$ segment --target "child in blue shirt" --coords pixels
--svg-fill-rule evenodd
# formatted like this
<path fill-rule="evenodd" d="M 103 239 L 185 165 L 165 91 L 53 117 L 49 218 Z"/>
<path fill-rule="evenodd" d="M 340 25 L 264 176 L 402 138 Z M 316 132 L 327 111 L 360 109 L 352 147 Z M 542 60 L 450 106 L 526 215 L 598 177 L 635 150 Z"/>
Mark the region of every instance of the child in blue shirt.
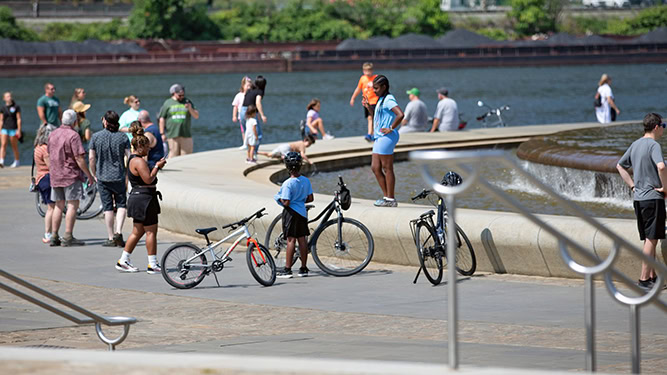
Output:
<path fill-rule="evenodd" d="M 283 233 L 287 241 L 285 268 L 277 272 L 277 278 L 293 278 L 291 268 L 297 240 L 299 245 L 301 265 L 298 276 L 303 277 L 308 276 L 307 259 L 308 254 L 306 236 L 309 235 L 307 212 L 305 204 L 314 201 L 312 186 L 309 179 L 299 174 L 302 163 L 302 158 L 300 153 L 291 151 L 286 154 L 284 160 L 286 167 L 290 174 L 290 178 L 283 183 L 279 191 L 274 198 L 279 205 L 283 206 L 282 221 Z"/>

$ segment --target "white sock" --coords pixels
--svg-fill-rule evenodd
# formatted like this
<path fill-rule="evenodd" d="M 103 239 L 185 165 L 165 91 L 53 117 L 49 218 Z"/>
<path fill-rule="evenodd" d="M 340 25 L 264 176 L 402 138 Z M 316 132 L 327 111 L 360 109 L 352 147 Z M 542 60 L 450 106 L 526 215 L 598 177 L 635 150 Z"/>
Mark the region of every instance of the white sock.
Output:
<path fill-rule="evenodd" d="M 119 261 L 122 263 L 125 262 L 129 263 L 130 261 L 130 253 L 123 251 L 122 255 Z"/>
<path fill-rule="evenodd" d="M 148 264 L 152 266 L 157 264 L 157 256 L 155 255 L 148 255 Z"/>
<path fill-rule="evenodd" d="M 392 198 L 384 197 L 385 200 L 390 201 L 394 201 L 395 199 L 396 198 Z"/>

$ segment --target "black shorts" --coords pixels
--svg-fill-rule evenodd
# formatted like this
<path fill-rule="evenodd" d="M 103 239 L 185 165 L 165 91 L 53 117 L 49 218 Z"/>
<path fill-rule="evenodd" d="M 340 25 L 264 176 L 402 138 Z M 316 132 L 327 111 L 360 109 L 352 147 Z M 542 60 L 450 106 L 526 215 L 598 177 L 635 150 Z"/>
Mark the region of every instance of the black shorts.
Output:
<path fill-rule="evenodd" d="M 137 224 L 143 224 L 144 226 L 148 226 L 158 224 L 158 216 L 161 212 L 157 193 L 154 189 L 149 192 L 146 192 L 140 188 L 139 189 L 135 188 L 130 194 L 128 201 L 128 209 L 127 213 L 129 217 L 133 218 L 133 222 Z"/>
<path fill-rule="evenodd" d="M 47 204 L 54 204 L 55 202 L 50 199 L 51 195 L 50 176 L 51 175 L 47 173 L 40 181 L 37 186 L 38 188 L 39 193 L 42 197 L 42 201 Z"/>
<path fill-rule="evenodd" d="M 285 237 L 290 237 L 297 238 L 307 236 L 309 235 L 308 220 L 304 217 L 297 213 L 293 210 L 289 208 L 284 208 L 282 215 L 282 227 Z"/>
<path fill-rule="evenodd" d="M 371 114 L 365 106 L 364 109 L 364 118 L 367 118 L 372 115 Z M 372 111 L 374 112 L 375 110 L 376 104 L 371 104 L 373 105 L 369 105 Z"/>
<path fill-rule="evenodd" d="M 127 193 L 125 181 L 98 181 L 98 186 L 97 186 L 101 201 L 103 205 L 103 211 L 114 211 L 114 201 L 116 208 L 126 208 Z"/>
<path fill-rule="evenodd" d="M 665 224 L 666 220 L 665 205 L 664 199 L 657 199 L 653 200 L 634 201 L 634 208 L 637 221 L 638 229 L 641 240 L 650 239 L 665 239 Z"/>

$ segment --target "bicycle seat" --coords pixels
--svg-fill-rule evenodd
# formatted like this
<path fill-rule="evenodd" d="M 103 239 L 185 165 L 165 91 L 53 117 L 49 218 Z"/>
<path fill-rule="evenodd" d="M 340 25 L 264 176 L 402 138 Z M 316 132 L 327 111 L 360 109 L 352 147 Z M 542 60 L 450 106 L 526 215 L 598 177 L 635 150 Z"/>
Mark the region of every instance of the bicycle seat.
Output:
<path fill-rule="evenodd" d="M 314 205 L 307 205 L 305 206 L 307 211 L 308 211 L 316 206 Z"/>
<path fill-rule="evenodd" d="M 207 234 L 217 230 L 217 228 L 215 227 L 211 227 L 207 228 L 195 229 L 196 233 L 203 235 L 207 235 Z"/>
<path fill-rule="evenodd" d="M 430 210 L 420 215 L 420 218 L 423 218 L 435 215 L 434 211 L 432 210 Z"/>

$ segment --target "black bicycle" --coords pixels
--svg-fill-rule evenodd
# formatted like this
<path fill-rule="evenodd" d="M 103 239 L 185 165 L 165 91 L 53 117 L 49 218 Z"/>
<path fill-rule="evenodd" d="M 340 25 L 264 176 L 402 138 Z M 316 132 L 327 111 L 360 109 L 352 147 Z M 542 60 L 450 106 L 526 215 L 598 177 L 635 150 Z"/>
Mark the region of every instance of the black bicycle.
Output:
<path fill-rule="evenodd" d="M 77 220 L 87 220 L 98 216 L 103 210 L 103 206 L 100 199 L 97 188 L 97 184 L 90 185 L 84 182 L 84 193 L 77 211 Z M 41 195 L 38 191 L 35 198 L 36 210 L 41 217 L 45 216 L 47 209 L 47 205 L 43 200 Z"/>
<path fill-rule="evenodd" d="M 338 276 L 348 276 L 356 274 L 365 268 L 371 260 L 374 252 L 374 243 L 372 235 L 366 226 L 357 220 L 344 217 L 342 211 L 348 209 L 351 203 L 350 193 L 339 175 L 339 190 L 335 192 L 334 200 L 316 217 L 308 222 L 313 223 L 322 220 L 309 238 L 308 247 L 314 261 L 321 270 L 331 275 Z M 265 241 L 278 267 L 284 267 L 287 241 L 282 232 L 282 214 L 280 214 L 272 222 L 268 228 Z M 299 249 L 297 244 L 292 265 L 299 259 Z M 335 212 L 337 216 L 330 220 L 331 215 Z M 312 209 L 314 205 L 306 205 L 307 209 Z"/>
<path fill-rule="evenodd" d="M 425 212 L 418 218 L 410 221 L 411 230 L 415 242 L 420 263 L 420 268 L 413 282 L 416 283 L 422 269 L 426 277 L 433 285 L 437 285 L 441 282 L 444 268 L 447 262 L 447 210 L 443 199 L 430 190 L 424 189 L 421 193 L 411 198 L 413 201 L 425 198 L 432 194 L 437 196 L 437 216 L 435 225 L 433 218 L 436 213 L 432 210 Z M 476 269 L 476 257 L 472 246 L 467 236 L 457 224 L 456 229 L 456 255 L 455 268 L 461 275 L 468 276 L 473 275 Z M 448 185 L 447 178 L 450 172 L 443 179 L 443 185 Z M 460 176 L 454 174 L 458 179 L 452 179 L 459 182 L 450 185 L 460 184 Z"/>

